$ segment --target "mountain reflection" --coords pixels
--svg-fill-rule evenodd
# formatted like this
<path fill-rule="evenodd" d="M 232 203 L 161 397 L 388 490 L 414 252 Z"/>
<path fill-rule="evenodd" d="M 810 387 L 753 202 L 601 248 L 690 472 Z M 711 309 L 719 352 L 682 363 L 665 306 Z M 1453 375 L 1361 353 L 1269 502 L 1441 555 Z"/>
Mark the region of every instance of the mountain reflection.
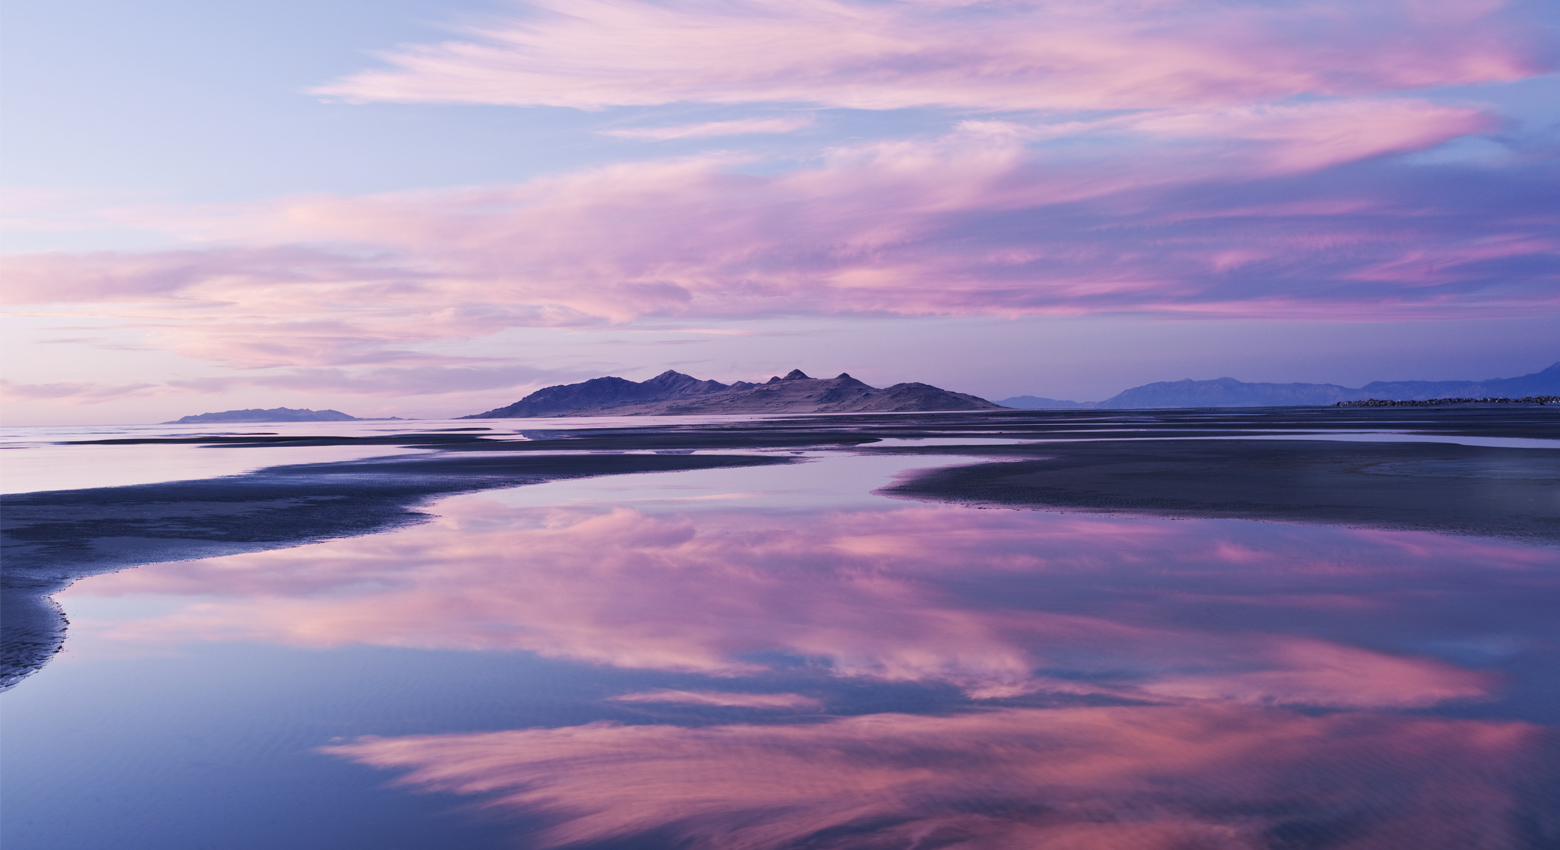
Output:
<path fill-rule="evenodd" d="M 1560 553 L 1550 549 L 1426 534 L 1225 521 L 1174 521 L 924 506 L 807 512 L 743 509 L 713 502 L 672 513 L 616 507 L 516 508 L 482 495 L 444 500 L 434 522 L 392 533 L 256 554 L 149 566 L 83 582 L 69 594 L 155 597 L 160 614 L 77 624 L 101 636 L 137 643 L 239 639 L 321 647 L 355 644 L 528 653 L 593 664 L 707 677 L 707 690 L 657 688 L 607 697 L 654 717 L 667 703 L 747 713 L 751 723 L 697 726 L 617 724 L 358 739 L 323 751 L 400 774 L 403 787 L 472 795 L 496 811 L 546 814 L 551 825 L 531 839 L 541 846 L 631 841 L 632 846 L 723 847 L 1366 848 L 1539 847 L 1560 839 L 1560 820 L 1542 798 L 1559 763 L 1553 727 L 1497 718 L 1519 684 L 1552 716 L 1552 683 L 1532 684 L 1533 669 L 1552 669 L 1553 611 Z M 830 716 L 829 683 L 845 679 L 958 689 L 966 700 L 952 714 Z M 757 693 L 778 670 L 816 673 L 814 693 Z"/>

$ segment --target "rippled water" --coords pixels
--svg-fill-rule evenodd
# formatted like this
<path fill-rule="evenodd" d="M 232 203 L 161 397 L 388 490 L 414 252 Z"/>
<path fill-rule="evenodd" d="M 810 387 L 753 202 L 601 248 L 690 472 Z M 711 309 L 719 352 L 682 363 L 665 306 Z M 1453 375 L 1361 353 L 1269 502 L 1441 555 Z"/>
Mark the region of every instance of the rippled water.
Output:
<path fill-rule="evenodd" d="M 1560 693 L 1560 550 L 1478 538 L 1229 520 L 1171 520 L 936 505 L 873 495 L 899 473 L 951 461 L 817 452 L 799 465 L 581 479 L 440 499 L 425 525 L 282 550 L 153 565 L 83 580 L 58 597 L 72 620 L 65 654 L 4 697 L 5 847 L 588 847 L 1539 848 L 1555 842 Z"/>

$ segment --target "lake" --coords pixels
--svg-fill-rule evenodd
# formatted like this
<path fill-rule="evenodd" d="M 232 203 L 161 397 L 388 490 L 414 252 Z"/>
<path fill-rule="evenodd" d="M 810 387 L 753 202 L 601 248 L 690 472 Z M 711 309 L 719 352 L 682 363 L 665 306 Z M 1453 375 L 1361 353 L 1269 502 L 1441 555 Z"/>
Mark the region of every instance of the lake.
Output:
<path fill-rule="evenodd" d="M 47 588 L 70 622 L 61 653 L 21 673 L 0 699 L 3 716 L 3 842 L 7 848 L 1149 848 L 1533 848 L 1560 846 L 1560 424 L 1549 412 L 1312 411 L 1262 413 L 1045 412 L 783 419 L 534 421 L 379 423 L 8 430 L 1 436 L 15 563 L 40 575 L 62 562 Z M 187 488 L 286 482 L 203 526 L 216 501 Z M 380 514 L 351 515 L 352 490 L 388 469 Z M 285 510 L 287 532 L 239 533 Z"/>

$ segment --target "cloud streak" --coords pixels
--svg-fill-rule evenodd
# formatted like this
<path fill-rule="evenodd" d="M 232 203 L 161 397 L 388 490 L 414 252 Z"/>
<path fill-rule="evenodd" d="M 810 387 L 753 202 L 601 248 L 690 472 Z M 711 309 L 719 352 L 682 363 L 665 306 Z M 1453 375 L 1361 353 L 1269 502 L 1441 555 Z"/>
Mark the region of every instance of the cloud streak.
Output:
<path fill-rule="evenodd" d="M 386 67 L 350 76 L 320 90 L 353 100 L 565 106 L 586 109 L 678 103 L 731 104 L 711 121 L 631 127 L 617 114 L 599 131 L 628 140 L 693 142 L 829 126 L 842 112 L 777 116 L 800 105 L 834 110 L 938 107 L 945 130 L 760 155 L 726 150 L 592 167 L 515 184 L 348 196 L 306 195 L 239 204 L 84 209 L 77 221 L 165 234 L 165 250 L 14 254 L 0 261 L 7 305 L 59 308 L 144 328 L 146 345 L 233 370 L 411 370 L 402 382 L 414 386 L 432 348 L 518 328 L 623 326 L 646 320 L 703 324 L 786 318 L 1149 316 L 1337 322 L 1532 317 L 1560 309 L 1560 178 L 1544 152 L 1506 149 L 1508 123 L 1491 106 L 1450 98 L 1437 87 L 1519 81 L 1552 69 L 1554 49 L 1518 8 L 1493 0 L 1388 0 L 1382 3 L 1143 0 L 1110 3 L 805 0 L 726 3 L 585 0 L 544 3 L 441 42 L 386 53 Z M 10 225 L 49 231 L 73 226 L 52 194 L 22 207 Z M 1496 164 L 1412 159 L 1472 138 L 1509 154 Z"/>
<path fill-rule="evenodd" d="M 50 401 L 73 405 L 105 403 L 131 397 L 143 397 L 149 394 L 167 394 L 171 389 L 162 385 L 146 383 L 114 384 L 94 382 L 21 383 L 8 380 L 0 380 L 0 399 L 11 402 Z"/>
<path fill-rule="evenodd" d="M 667 141 L 681 139 L 697 139 L 724 136 L 752 134 L 780 134 L 793 132 L 814 125 L 814 120 L 809 116 L 772 118 L 753 118 L 659 127 L 623 128 L 602 131 L 606 135 L 628 139 L 650 141 Z"/>
<path fill-rule="evenodd" d="M 778 710 L 787 709 L 820 709 L 823 704 L 821 700 L 799 694 L 739 693 L 712 691 L 689 691 L 665 689 L 612 696 L 611 701 L 635 703 L 666 703 L 704 706 Z"/>
<path fill-rule="evenodd" d="M 1526 724 L 1346 714 L 1317 717 L 1245 707 L 1136 707 L 988 711 L 943 718 L 880 713 L 810 725 L 693 727 L 592 725 L 563 728 L 361 739 L 322 752 L 401 774 L 402 787 L 475 796 L 489 809 L 510 813 L 546 813 L 554 824 L 539 836 L 541 847 L 581 844 L 648 835 L 673 836 L 679 846 L 764 850 L 819 844 L 842 849 L 924 845 L 972 847 L 1144 848 L 1269 846 L 1274 835 L 1299 834 L 1320 842 L 1337 839 L 1362 850 L 1414 847 L 1429 850 L 1522 844 L 1518 822 L 1549 835 L 1560 823 L 1520 789 L 1542 781 L 1541 753 L 1554 751 L 1553 733 Z"/>
<path fill-rule="evenodd" d="M 526 16 L 467 28 L 456 41 L 405 47 L 381 55 L 389 67 L 364 71 L 315 89 L 315 94 L 357 101 L 470 103 L 583 108 L 674 103 L 801 103 L 857 109 L 940 107 L 968 110 L 1083 110 L 1226 106 L 1283 99 L 1297 94 L 1352 95 L 1521 79 L 1545 68 L 1543 53 L 1494 0 L 1395 0 L 1366 4 L 1318 0 L 1282 4 L 1201 0 L 1109 2 L 863 2 L 859 0 L 753 0 L 721 4 L 632 0 L 552 0 L 531 4 Z"/>
<path fill-rule="evenodd" d="M 166 210 L 145 218 L 203 247 L 161 252 L 23 255 L 4 260 L 6 298 L 12 304 L 98 304 L 101 314 L 160 325 L 152 341 L 181 355 L 247 368 L 391 365 L 420 343 L 485 336 L 510 327 L 622 323 L 653 316 L 708 321 L 794 315 L 1006 316 L 1120 313 L 1334 319 L 1525 315 L 1560 303 L 1557 219 L 1543 198 L 1560 183 L 1547 171 L 1502 175 L 1442 166 L 1433 189 L 1419 167 L 1375 160 L 1488 128 L 1488 117 L 1474 110 L 1395 100 L 1384 104 L 1324 104 L 1114 122 L 1088 131 L 1101 137 L 1097 150 L 1060 152 L 1030 146 L 1044 125 L 973 121 L 943 138 L 837 148 L 815 167 L 763 176 L 741 173 L 730 155 L 708 155 L 610 166 L 515 186 L 347 197 L 302 197 L 226 209 Z M 1168 151 L 1142 141 L 1150 136 L 1175 142 Z M 1483 202 L 1500 187 L 1499 206 Z"/>

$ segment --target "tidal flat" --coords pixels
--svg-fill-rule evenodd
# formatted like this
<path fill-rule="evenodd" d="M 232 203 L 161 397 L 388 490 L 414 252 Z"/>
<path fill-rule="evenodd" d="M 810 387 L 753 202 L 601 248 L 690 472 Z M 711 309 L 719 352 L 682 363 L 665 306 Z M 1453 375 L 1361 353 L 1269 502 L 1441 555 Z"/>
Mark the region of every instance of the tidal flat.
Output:
<path fill-rule="evenodd" d="M 1536 848 L 1560 845 L 1560 412 L 1544 408 L 994 412 L 704 419 L 491 420 L 481 423 L 317 423 L 216 432 L 188 427 L 64 434 L 13 428 L 4 460 L 28 484 L 0 498 L 4 535 L 3 840 L 7 847 L 965 847 Z M 50 468 L 74 486 L 47 490 Z M 74 452 L 94 467 L 67 470 Z"/>

